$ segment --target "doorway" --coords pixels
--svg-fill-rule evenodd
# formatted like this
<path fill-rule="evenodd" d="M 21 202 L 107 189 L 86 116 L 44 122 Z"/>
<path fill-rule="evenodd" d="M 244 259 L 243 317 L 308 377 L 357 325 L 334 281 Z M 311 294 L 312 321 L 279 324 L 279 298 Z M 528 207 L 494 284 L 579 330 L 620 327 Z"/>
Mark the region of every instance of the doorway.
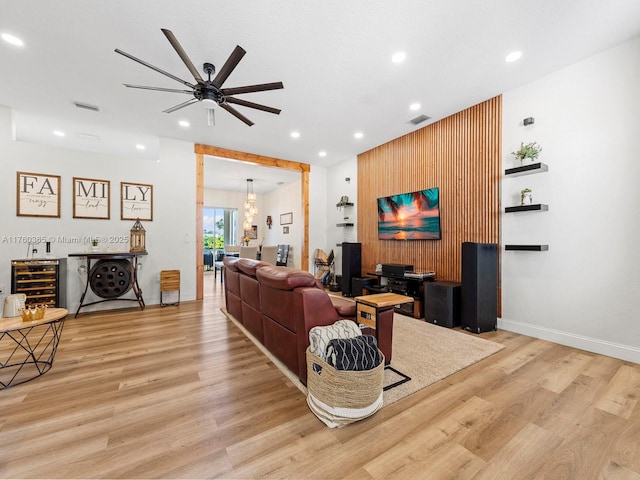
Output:
<path fill-rule="evenodd" d="M 309 264 L 309 181 L 310 165 L 303 163 L 235 151 L 206 145 L 196 144 L 194 148 L 196 156 L 196 250 L 197 254 L 196 263 L 196 300 L 203 300 L 203 278 L 204 268 L 202 255 L 199 253 L 203 251 L 203 226 L 204 186 L 203 182 L 204 174 L 204 156 L 208 155 L 237 160 L 257 164 L 297 171 L 301 173 L 301 195 L 302 203 L 301 208 L 303 224 L 303 239 L 301 249 L 301 269 L 308 270 Z"/>

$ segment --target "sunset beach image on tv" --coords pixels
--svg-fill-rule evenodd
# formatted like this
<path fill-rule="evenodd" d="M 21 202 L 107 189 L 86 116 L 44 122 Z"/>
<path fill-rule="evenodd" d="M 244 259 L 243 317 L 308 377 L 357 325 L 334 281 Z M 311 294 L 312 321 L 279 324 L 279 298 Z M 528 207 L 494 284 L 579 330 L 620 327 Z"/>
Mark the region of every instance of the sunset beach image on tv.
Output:
<path fill-rule="evenodd" d="M 377 199 L 378 207 L 378 238 L 382 240 L 437 240 L 441 238 L 439 203 L 439 191 L 437 187 L 410 193 L 406 193 L 383 197 Z"/>

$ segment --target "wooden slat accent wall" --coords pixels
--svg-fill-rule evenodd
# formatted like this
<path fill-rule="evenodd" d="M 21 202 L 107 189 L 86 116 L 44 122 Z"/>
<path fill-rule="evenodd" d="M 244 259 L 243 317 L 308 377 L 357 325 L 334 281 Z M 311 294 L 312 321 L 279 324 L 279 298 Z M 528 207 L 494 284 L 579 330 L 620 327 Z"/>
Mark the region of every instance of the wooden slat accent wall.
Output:
<path fill-rule="evenodd" d="M 498 96 L 358 156 L 358 241 L 362 243 L 362 261 L 363 273 L 374 271 L 376 263 L 413 264 L 416 270 L 434 270 L 438 280 L 461 281 L 461 244 L 466 241 L 489 243 L 499 243 L 499 227 L 500 211 L 499 186 L 501 175 L 501 125 L 502 97 Z M 438 241 L 404 241 L 378 240 L 377 223 L 377 197 L 416 191 L 439 186 L 442 239 Z"/>

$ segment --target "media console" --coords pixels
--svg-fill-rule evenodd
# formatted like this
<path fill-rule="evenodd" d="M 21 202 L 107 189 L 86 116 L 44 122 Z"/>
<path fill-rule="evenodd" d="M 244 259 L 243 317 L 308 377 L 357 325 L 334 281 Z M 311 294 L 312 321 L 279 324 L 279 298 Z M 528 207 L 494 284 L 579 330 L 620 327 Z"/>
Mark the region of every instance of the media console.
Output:
<path fill-rule="evenodd" d="M 412 297 L 415 301 L 412 303 L 405 303 L 395 308 L 395 312 L 405 315 L 420 318 L 424 318 L 424 282 L 431 282 L 435 280 L 435 273 L 415 274 L 408 276 L 400 274 L 396 274 L 376 272 L 367 272 L 367 274 L 378 279 L 378 284 L 374 285 L 363 285 L 362 289 L 372 294 L 383 293 L 389 292 Z"/>

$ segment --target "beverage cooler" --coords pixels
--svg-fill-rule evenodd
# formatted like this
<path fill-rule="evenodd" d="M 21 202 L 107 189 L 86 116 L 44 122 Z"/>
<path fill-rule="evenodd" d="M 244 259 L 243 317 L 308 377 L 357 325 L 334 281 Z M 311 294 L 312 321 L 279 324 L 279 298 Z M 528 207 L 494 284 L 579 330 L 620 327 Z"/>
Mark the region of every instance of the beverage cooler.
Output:
<path fill-rule="evenodd" d="M 24 293 L 26 297 L 25 305 L 46 305 L 50 307 L 66 308 L 66 258 L 59 259 L 54 258 L 50 259 L 20 259 L 11 261 L 11 293 Z"/>

